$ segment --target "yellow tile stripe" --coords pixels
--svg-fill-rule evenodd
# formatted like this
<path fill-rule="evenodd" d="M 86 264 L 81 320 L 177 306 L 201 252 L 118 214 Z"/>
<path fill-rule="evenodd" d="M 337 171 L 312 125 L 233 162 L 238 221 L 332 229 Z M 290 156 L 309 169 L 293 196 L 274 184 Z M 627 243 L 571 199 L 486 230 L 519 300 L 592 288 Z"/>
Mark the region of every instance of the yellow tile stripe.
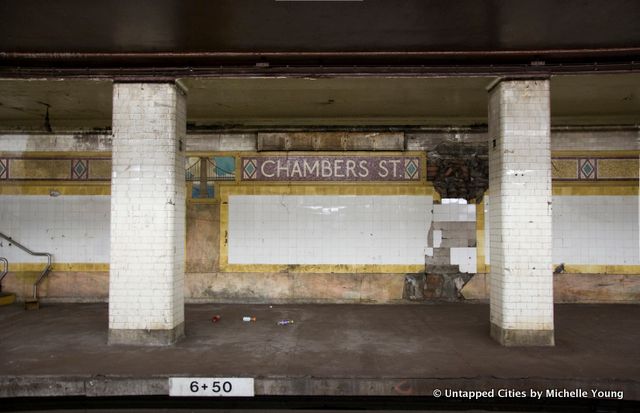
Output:
<path fill-rule="evenodd" d="M 554 182 L 552 188 L 553 195 L 562 196 L 585 196 L 589 195 L 612 196 L 618 196 L 627 195 L 629 196 L 638 195 L 639 191 L 639 185 L 627 182 L 593 182 L 587 183 L 565 182 Z"/>
<path fill-rule="evenodd" d="M 607 150 L 597 151 L 573 150 L 557 150 L 552 152 L 551 157 L 571 157 L 594 158 L 622 157 L 636 156 L 640 156 L 640 150 L 613 150 L 605 151 Z"/>
<path fill-rule="evenodd" d="M 62 184 L 58 184 L 48 181 L 33 181 L 28 183 L 22 183 L 7 182 L 0 184 L 0 195 L 49 195 L 53 190 L 62 195 L 110 195 L 110 182 L 66 182 Z M 607 196 L 626 195 L 631 196 L 639 194 L 639 186 L 625 182 L 593 182 L 587 183 L 565 182 L 554 182 L 552 191 L 554 195 L 574 196 L 595 195 Z M 348 188 L 355 185 L 351 183 L 329 183 L 325 184 L 321 183 L 303 191 L 302 195 L 329 194 L 361 195 L 380 194 L 387 195 L 401 194 L 402 189 L 398 192 L 394 188 L 413 188 L 416 183 L 394 183 L 393 185 L 367 184 L 358 185 L 356 193 L 351 190 L 341 193 L 337 193 L 333 190 L 338 187 Z M 253 187 L 276 188 L 265 194 L 279 194 L 279 188 L 285 185 L 290 188 L 301 187 L 309 188 L 309 183 L 295 183 L 287 184 L 279 183 L 249 182 L 238 187 Z M 436 202 L 440 200 L 440 196 L 428 182 L 426 186 Z M 220 189 L 235 184 L 232 182 L 220 182 L 218 185 Z M 377 193 L 369 188 L 378 187 L 381 191 Z"/>
<path fill-rule="evenodd" d="M 52 267 L 52 271 L 61 272 L 109 272 L 109 263 L 53 263 Z M 15 263 L 9 262 L 9 271 L 14 272 L 31 272 L 36 271 L 41 272 L 44 268 L 44 263 Z"/>
<path fill-rule="evenodd" d="M 485 228 L 484 199 L 481 202 L 476 204 L 476 247 L 477 269 L 477 273 L 482 273 L 489 272 L 488 265 L 486 264 L 485 253 L 485 245 L 486 241 L 484 228 Z M 488 191 L 484 194 L 487 195 Z"/>
<path fill-rule="evenodd" d="M 574 264 L 564 264 L 565 269 L 564 273 L 573 274 L 597 274 L 628 275 L 640 275 L 640 265 L 596 265 Z M 490 273 L 490 264 L 486 264 L 482 267 L 478 265 L 478 273 Z M 560 264 L 553 264 L 554 269 Z"/>
<path fill-rule="evenodd" d="M 565 264 L 564 267 L 566 273 L 593 274 L 617 274 L 640 275 L 640 265 L 583 265 Z"/>
<path fill-rule="evenodd" d="M 15 301 L 15 294 L 8 294 L 4 295 L 0 295 L 0 306 L 13 304 Z"/>
<path fill-rule="evenodd" d="M 35 181 L 27 183 L 16 183 L 8 182 L 0 185 L 0 195 L 49 195 L 53 192 L 57 192 L 61 195 L 110 195 L 111 186 L 109 182 L 83 182 L 71 183 L 67 182 L 62 185 L 50 182 L 42 181 Z"/>
<path fill-rule="evenodd" d="M 293 272 L 320 273 L 324 272 L 343 273 L 393 273 L 420 272 L 424 270 L 424 266 L 416 265 L 304 265 L 300 266 L 294 265 L 229 265 L 233 268 L 249 267 L 246 271 L 233 271 L 233 272 Z M 640 275 L 640 265 L 599 265 L 565 264 L 565 273 L 576 274 L 605 274 Z M 52 271 L 61 272 L 109 272 L 109 263 L 54 263 Z M 10 272 L 40 272 L 44 267 L 43 263 L 9 263 Z M 490 273 L 490 265 L 486 264 L 482 267 L 478 265 L 478 273 Z M 266 271 L 262 267 L 273 267 Z M 253 271 L 251 267 L 261 267 Z"/>

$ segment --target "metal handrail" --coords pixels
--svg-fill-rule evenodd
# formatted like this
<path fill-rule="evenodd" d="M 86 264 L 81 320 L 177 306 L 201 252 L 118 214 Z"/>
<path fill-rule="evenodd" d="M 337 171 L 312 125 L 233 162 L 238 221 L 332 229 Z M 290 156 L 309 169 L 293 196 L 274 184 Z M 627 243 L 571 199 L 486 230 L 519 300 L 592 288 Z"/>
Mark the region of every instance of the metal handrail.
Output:
<path fill-rule="evenodd" d="M 50 271 L 52 266 L 52 255 L 48 253 L 40 252 L 35 252 L 26 247 L 8 236 L 0 232 L 0 238 L 3 238 L 8 241 L 12 244 L 26 252 L 31 255 L 36 256 L 40 256 L 47 257 L 47 265 L 42 272 L 39 277 L 36 281 L 33 286 L 33 299 L 36 300 L 38 299 L 38 286 L 43 280 Z"/>
<path fill-rule="evenodd" d="M 8 261 L 6 258 L 2 257 L 0 257 L 0 263 L 1 261 L 4 265 L 4 269 L 0 273 L 0 293 L 2 290 L 2 282 L 3 278 L 7 275 L 9 267 Z"/>

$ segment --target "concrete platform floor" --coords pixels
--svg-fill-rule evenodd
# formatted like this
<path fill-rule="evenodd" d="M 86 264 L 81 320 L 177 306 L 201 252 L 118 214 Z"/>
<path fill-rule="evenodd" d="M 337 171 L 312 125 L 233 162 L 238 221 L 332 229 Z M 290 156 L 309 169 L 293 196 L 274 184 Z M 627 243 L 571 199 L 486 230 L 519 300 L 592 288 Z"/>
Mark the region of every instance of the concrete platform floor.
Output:
<path fill-rule="evenodd" d="M 489 307 L 485 304 L 381 305 L 259 305 L 202 304 L 186 306 L 186 338 L 174 347 L 107 346 L 108 317 L 106 304 L 44 304 L 39 311 L 25 311 L 16 305 L 0 307 L 0 397 L 65 396 L 167 395 L 169 376 L 214 377 L 254 377 L 256 395 L 394 395 L 431 396 L 435 389 L 479 390 L 516 389 L 526 390 L 571 389 L 624 391 L 624 400 L 640 400 L 640 305 L 556 305 L 556 346 L 552 348 L 504 348 L 489 338 Z M 296 321 L 292 326 L 277 326 L 276 321 L 288 318 Z M 241 322 L 244 315 L 257 317 L 256 323 Z M 211 317 L 221 315 L 219 323 L 211 323 Z"/>

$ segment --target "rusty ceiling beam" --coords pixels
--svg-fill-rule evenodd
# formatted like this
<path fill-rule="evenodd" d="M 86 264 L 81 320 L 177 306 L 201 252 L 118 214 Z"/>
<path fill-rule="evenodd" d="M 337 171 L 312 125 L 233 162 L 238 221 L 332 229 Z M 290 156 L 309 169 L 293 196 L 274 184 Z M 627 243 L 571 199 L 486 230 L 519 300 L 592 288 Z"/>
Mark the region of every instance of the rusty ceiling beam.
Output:
<path fill-rule="evenodd" d="M 54 77 L 71 78 L 109 78 L 124 81 L 128 79 L 159 81 L 181 77 L 262 76 L 502 76 L 520 76 L 593 73 L 625 73 L 639 71 L 640 47 L 634 48 L 529 50 L 497 51 L 355 52 L 272 52 L 238 53 L 214 52 L 192 53 L 184 52 L 148 53 L 34 53 L 0 52 L 0 78 Z"/>
<path fill-rule="evenodd" d="M 630 62 L 600 62 L 569 64 L 551 64 L 536 62 L 532 64 L 509 64 L 446 65 L 399 65 L 395 66 L 363 65 L 338 65 L 334 66 L 314 65 L 271 65 L 267 66 L 249 65 L 186 67 L 64 67 L 49 66 L 45 67 L 0 67 L 0 78 L 11 79 L 45 78 L 70 79 L 108 79 L 118 81 L 141 81 L 158 82 L 171 81 L 176 78 L 239 77 L 376 77 L 380 76 L 395 77 L 461 77 L 466 76 L 475 77 L 498 76 L 521 77 L 605 73 L 640 73 L 640 60 Z"/>

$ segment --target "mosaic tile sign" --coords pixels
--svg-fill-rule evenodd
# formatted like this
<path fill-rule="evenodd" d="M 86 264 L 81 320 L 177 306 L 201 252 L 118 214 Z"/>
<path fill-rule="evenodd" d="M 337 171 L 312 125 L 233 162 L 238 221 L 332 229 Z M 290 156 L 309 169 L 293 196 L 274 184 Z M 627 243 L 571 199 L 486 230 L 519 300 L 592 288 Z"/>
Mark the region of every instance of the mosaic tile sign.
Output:
<path fill-rule="evenodd" d="M 372 181 L 376 182 L 401 181 L 419 181 L 424 174 L 421 158 L 417 156 L 398 156 L 336 155 L 303 155 L 289 156 L 267 155 L 263 156 L 249 156 L 241 158 L 242 181 Z"/>

